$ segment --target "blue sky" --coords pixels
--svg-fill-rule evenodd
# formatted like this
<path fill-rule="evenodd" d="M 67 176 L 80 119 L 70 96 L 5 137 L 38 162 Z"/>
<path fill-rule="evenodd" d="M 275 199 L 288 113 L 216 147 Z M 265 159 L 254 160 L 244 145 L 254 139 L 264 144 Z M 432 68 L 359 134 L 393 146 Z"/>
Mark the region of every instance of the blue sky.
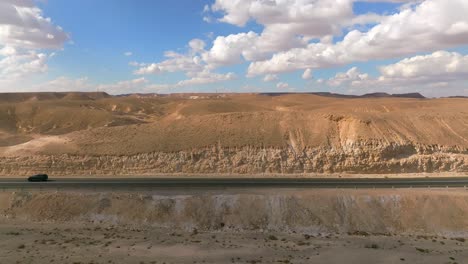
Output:
<path fill-rule="evenodd" d="M 164 52 L 168 50 L 185 50 L 190 39 L 201 38 L 210 41 L 210 33 L 214 36 L 233 34 L 253 30 L 261 33 L 261 27 L 254 23 L 242 28 L 223 23 L 206 23 L 202 19 L 204 5 L 209 5 L 213 1 L 168 1 L 162 5 L 161 2 L 144 0 L 137 3 L 131 0 L 121 0 L 116 5 L 114 0 L 108 0 L 96 1 L 92 0 L 72 1 L 49 0 L 46 4 L 40 5 L 47 17 L 52 17 L 55 23 L 61 26 L 71 33 L 73 44 L 66 44 L 66 49 L 51 62 L 57 76 L 73 72 L 74 77 L 88 76 L 99 82 L 117 81 L 124 76 L 131 79 L 132 75 L 128 62 L 134 60 L 147 62 L 162 60 Z M 364 14 L 370 12 L 382 14 L 396 11 L 400 5 L 393 3 L 372 3 L 358 2 L 354 4 L 355 14 Z M 334 70 L 323 70 L 323 77 L 329 77 L 333 74 Z M 245 72 L 245 66 L 232 69 L 239 73 Z M 133 54 L 131 58 L 120 56 L 130 50 Z M 75 63 L 79 57 L 80 63 Z"/>
<path fill-rule="evenodd" d="M 464 12 L 468 10 L 468 4 L 462 0 L 445 1 L 441 0 L 400 1 L 308 0 L 265 1 L 259 0 L 211 0 L 175 1 L 89 0 L 71 1 L 51 0 L 43 1 L 25 0 L 23 6 L 12 0 L 6 0 L 0 6 L 0 13 L 5 19 L 0 19 L 0 90 L 104 90 L 111 93 L 152 92 L 164 93 L 190 91 L 198 92 L 221 91 L 243 92 L 256 91 L 328 91 L 359 94 L 378 91 L 395 92 L 411 92 L 416 91 L 435 96 L 468 93 L 465 83 L 468 78 L 468 19 Z M 431 16 L 432 22 L 424 21 Z M 427 67 L 435 64 L 439 67 Z"/>
<path fill-rule="evenodd" d="M 171 3 L 162 5 L 160 1 L 140 1 L 124 0 L 117 2 L 109 0 L 97 1 L 92 0 L 72 1 L 49 0 L 46 4 L 42 5 L 45 15 L 53 17 L 55 23 L 63 27 L 70 32 L 73 44 L 66 44 L 66 47 L 54 61 L 53 66 L 63 73 L 72 72 L 77 76 L 87 75 L 99 82 L 116 81 L 123 76 L 133 77 L 128 64 L 129 60 L 152 61 L 163 59 L 163 53 L 167 50 L 183 48 L 189 40 L 209 33 L 212 27 L 201 20 L 201 15 L 205 1 L 167 1 Z M 132 59 L 122 55 L 129 50 L 133 53 Z M 81 63 L 75 63 L 78 57 Z"/>

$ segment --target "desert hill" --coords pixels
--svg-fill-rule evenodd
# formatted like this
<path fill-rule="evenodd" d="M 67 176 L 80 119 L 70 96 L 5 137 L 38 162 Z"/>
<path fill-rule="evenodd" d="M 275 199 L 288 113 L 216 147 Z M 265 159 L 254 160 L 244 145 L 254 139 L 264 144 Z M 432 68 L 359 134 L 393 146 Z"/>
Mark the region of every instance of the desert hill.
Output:
<path fill-rule="evenodd" d="M 73 175 L 94 174 L 209 173 L 371 173 L 468 172 L 468 100 L 463 98 L 424 99 L 415 94 L 397 95 L 378 94 L 350 97 L 309 94 L 221 94 L 133 95 L 119 96 L 91 93 L 52 93 L 23 95 L 0 94 L 0 174 L 6 175 L 42 171 Z"/>
<path fill-rule="evenodd" d="M 419 93 L 415 93 L 395 94 L 390 94 L 382 92 L 376 93 L 371 93 L 360 95 L 353 95 L 341 94 L 326 92 L 315 92 L 295 93 L 291 93 L 285 92 L 283 93 L 260 93 L 260 95 L 279 96 L 285 95 L 300 94 L 316 95 L 321 96 L 339 98 L 350 98 L 348 99 L 357 98 L 387 98 L 391 97 L 400 98 L 417 98 L 421 99 L 425 98 L 424 96 Z"/>

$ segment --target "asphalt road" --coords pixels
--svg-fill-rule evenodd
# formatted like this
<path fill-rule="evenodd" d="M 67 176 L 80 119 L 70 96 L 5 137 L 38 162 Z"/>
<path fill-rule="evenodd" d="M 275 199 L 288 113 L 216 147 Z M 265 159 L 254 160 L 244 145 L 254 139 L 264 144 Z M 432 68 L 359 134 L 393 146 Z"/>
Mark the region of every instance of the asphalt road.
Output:
<path fill-rule="evenodd" d="M 197 188 L 306 188 L 427 188 L 464 187 L 468 186 L 468 177 L 462 178 L 431 178 L 379 179 L 327 179 L 323 178 L 305 179 L 283 179 L 273 178 L 251 179 L 215 178 L 217 179 L 181 178 L 176 179 L 146 178 L 127 178 L 105 179 L 55 179 L 51 178 L 48 182 L 29 182 L 25 179 L 0 179 L 0 190 L 5 189 L 109 189 L 116 189 L 123 190 L 140 189 Z"/>

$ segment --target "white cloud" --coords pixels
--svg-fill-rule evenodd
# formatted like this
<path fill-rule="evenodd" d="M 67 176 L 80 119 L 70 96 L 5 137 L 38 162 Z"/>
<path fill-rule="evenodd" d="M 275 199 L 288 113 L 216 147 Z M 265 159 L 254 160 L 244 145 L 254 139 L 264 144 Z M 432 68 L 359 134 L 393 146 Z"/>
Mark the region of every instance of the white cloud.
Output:
<path fill-rule="evenodd" d="M 213 83 L 226 81 L 235 79 L 235 74 L 233 73 L 222 74 L 209 72 L 210 71 L 204 71 L 202 72 L 196 73 L 191 79 L 183 80 L 177 83 L 176 87 L 180 87 L 192 85 L 197 85 Z"/>
<path fill-rule="evenodd" d="M 431 54 L 422 56 L 417 56 L 404 59 L 394 64 L 384 66 L 380 68 L 381 78 L 386 80 L 391 79 L 416 79 L 420 80 L 423 79 L 427 81 L 446 81 L 454 79 L 468 79 L 468 55 L 464 56 L 456 52 L 438 51 Z"/>
<path fill-rule="evenodd" d="M 46 72 L 48 68 L 46 63 L 49 56 L 43 53 L 39 53 L 35 51 L 19 51 L 9 47 L 7 47 L 0 50 L 0 55 L 7 55 L 2 58 L 0 56 L 0 80 L 9 80 L 13 81 L 28 75 L 38 73 L 42 73 Z"/>
<path fill-rule="evenodd" d="M 196 53 L 203 52 L 205 48 L 206 44 L 203 40 L 199 39 L 192 39 L 189 43 L 190 50 L 192 53 Z"/>
<path fill-rule="evenodd" d="M 204 16 L 203 19 L 204 22 L 208 23 L 212 23 L 213 22 L 213 18 L 209 16 Z"/>
<path fill-rule="evenodd" d="M 276 86 L 277 88 L 282 90 L 290 88 L 289 84 L 284 82 L 278 82 Z"/>
<path fill-rule="evenodd" d="M 200 72 L 206 69 L 200 56 L 200 52 L 204 52 L 205 42 L 198 39 L 194 39 L 189 42 L 189 51 L 187 54 L 183 54 L 171 51 L 167 51 L 165 54 L 166 59 L 158 63 L 152 63 L 148 64 L 144 63 L 131 62 L 130 65 L 140 67 L 134 73 L 138 75 L 151 74 L 157 74 L 179 72 L 184 72 L 191 73 Z"/>
<path fill-rule="evenodd" d="M 346 85 L 356 86 L 364 82 L 370 78 L 368 74 L 364 74 L 360 72 L 359 71 L 356 67 L 353 67 L 345 73 L 338 73 L 332 78 L 328 80 L 327 84 L 334 87 L 340 86 L 345 84 Z"/>
<path fill-rule="evenodd" d="M 120 81 L 115 83 L 103 84 L 95 84 L 90 81 L 88 77 L 85 77 L 74 79 L 68 77 L 62 76 L 52 80 L 43 83 L 31 86 L 30 88 L 22 91 L 59 91 L 63 92 L 74 91 L 83 91 L 87 92 L 98 91 L 102 91 L 106 92 L 110 94 L 124 94 L 131 93 L 140 92 L 148 90 L 149 81 L 144 78 L 139 78 L 131 80 Z"/>
<path fill-rule="evenodd" d="M 259 36 L 254 32 L 251 31 L 247 33 L 232 34 L 227 36 L 218 36 L 213 42 L 212 48 L 208 52 L 203 53 L 202 57 L 208 64 L 216 66 L 216 67 L 221 66 L 236 64 L 242 62 L 242 58 L 253 60 L 255 56 L 260 56 L 259 54 L 265 53 L 265 51 L 260 51 L 254 47 L 255 43 Z"/>
<path fill-rule="evenodd" d="M 110 84 L 102 84 L 97 86 L 97 90 L 104 91 L 105 91 L 112 94 L 121 94 L 132 93 L 144 90 L 147 85 L 148 85 L 149 81 L 142 77 L 143 78 L 132 79 L 134 80 L 121 81 L 116 83 Z"/>
<path fill-rule="evenodd" d="M 269 82 L 278 81 L 279 79 L 277 75 L 271 74 L 267 74 L 263 79 L 264 82 Z"/>
<path fill-rule="evenodd" d="M 309 68 L 305 70 L 302 76 L 302 79 L 307 80 L 311 79 L 313 78 L 313 74 L 311 69 Z"/>
<path fill-rule="evenodd" d="M 393 64 L 382 66 L 379 68 L 380 76 L 373 78 L 367 74 L 361 73 L 355 66 L 345 73 L 339 73 L 334 77 L 327 81 L 328 85 L 334 87 L 340 87 L 348 88 L 352 87 L 366 89 L 395 90 L 399 92 L 411 92 L 416 90 L 428 94 L 436 96 L 451 94 L 466 94 L 466 83 L 468 80 L 468 55 L 462 55 L 456 52 L 441 51 L 437 51 L 427 55 L 410 57 Z"/>
<path fill-rule="evenodd" d="M 188 79 L 180 81 L 174 84 L 155 84 L 148 86 L 147 90 L 152 90 L 160 92 L 169 92 L 170 90 L 183 88 L 184 87 L 189 87 L 214 83 L 232 80 L 236 78 L 235 73 L 227 73 L 225 74 L 213 73 L 209 71 L 204 71 L 202 72 L 196 73 Z"/>
<path fill-rule="evenodd" d="M 0 50 L 0 56 L 11 56 L 16 54 L 17 52 L 15 48 L 7 46 L 5 46 L 1 49 Z"/>
<path fill-rule="evenodd" d="M 61 76 L 53 80 L 47 81 L 47 82 L 36 85 L 33 86 L 32 91 L 41 91 L 56 92 L 79 91 L 95 91 L 96 87 L 90 83 L 88 78 L 86 77 L 75 79 L 71 79 L 65 76 Z"/>
<path fill-rule="evenodd" d="M 59 27 L 54 25 L 50 18 L 43 17 L 42 10 L 38 8 L 32 0 L 4 0 L 0 2 L 0 82 L 2 86 L 11 87 L 22 78 L 27 78 L 34 74 L 44 73 L 48 70 L 47 60 L 51 57 L 56 53 L 47 54 L 43 49 L 59 49 L 70 37 Z"/>
<path fill-rule="evenodd" d="M 254 20 L 258 23 L 263 25 L 267 28 L 275 25 L 283 25 L 283 32 L 287 32 L 293 30 L 297 33 L 308 36 L 322 36 L 334 33 L 338 33 L 341 29 L 340 24 L 353 17 L 353 5 L 351 0 L 274 0 L 270 1 L 256 0 L 217 0 L 212 6 L 212 10 L 216 12 L 221 12 L 224 14 L 220 21 L 243 27 L 250 20 Z"/>
<path fill-rule="evenodd" d="M 70 37 L 59 27 L 54 25 L 50 18 L 43 17 L 42 10 L 38 8 L 32 0 L 3 0 L 0 3 L 0 45 L 16 47 L 17 48 L 34 49 L 51 48 L 55 49 L 60 48 Z"/>
<path fill-rule="evenodd" d="M 133 65 L 137 65 L 142 66 L 134 72 L 136 74 L 140 75 L 149 74 L 159 74 L 163 73 L 184 72 L 198 72 L 203 70 L 204 66 L 201 61 L 200 57 L 196 56 L 195 57 L 188 55 L 181 54 L 173 52 L 166 52 L 165 56 L 167 59 L 163 61 L 158 63 L 144 64 L 133 63 Z"/>
<path fill-rule="evenodd" d="M 133 55 L 133 53 L 129 51 L 127 52 L 126 53 L 125 51 L 124 56 L 127 56 L 128 57 Z"/>
<path fill-rule="evenodd" d="M 156 89 L 164 89 L 164 90 L 194 85 L 198 85 L 207 84 L 232 80 L 236 78 L 235 74 L 230 72 L 225 74 L 215 73 L 211 71 L 216 68 L 214 65 L 206 63 L 206 61 L 202 59 L 202 56 L 206 56 L 206 52 L 205 48 L 206 44 L 203 40 L 197 39 L 193 39 L 188 43 L 189 49 L 188 54 L 183 54 L 170 51 L 165 54 L 167 59 L 158 63 L 147 64 L 143 63 L 131 62 L 130 65 L 137 67 L 139 67 L 134 73 L 138 75 L 153 74 L 159 74 L 171 72 L 184 72 L 188 79 L 182 80 L 175 84 L 163 84 L 153 85 L 152 87 Z"/>
<path fill-rule="evenodd" d="M 240 63 L 243 59 L 250 61 L 266 60 L 274 53 L 300 47 L 305 47 L 311 39 L 340 34 L 343 27 L 348 25 L 354 17 L 352 0 L 275 0 L 271 1 L 255 0 L 217 0 L 210 8 L 215 12 L 220 12 L 224 14 L 220 21 L 243 27 L 249 20 L 253 20 L 264 27 L 260 35 L 253 31 L 217 37 L 208 53 L 203 57 L 207 62 L 220 66 Z"/>
<path fill-rule="evenodd" d="M 241 58 L 250 61 L 261 61 L 269 59 L 273 54 L 290 50 L 296 48 L 305 48 L 312 40 L 317 39 L 329 42 L 335 36 L 341 35 L 343 29 L 352 27 L 356 25 L 365 25 L 382 21 L 385 17 L 372 13 L 357 15 L 353 14 L 353 4 L 356 0 L 273 0 L 269 1 L 259 0 L 217 0 L 211 7 L 212 11 L 224 14 L 219 21 L 243 27 L 249 21 L 254 21 L 264 27 L 261 33 L 250 32 L 219 36 L 213 45 L 206 59 L 218 65 L 227 65 L 242 62 Z M 397 2 L 409 2 L 401 0 Z"/>
<path fill-rule="evenodd" d="M 372 13 L 357 15 L 353 13 L 353 5 L 357 0 L 217 0 L 209 7 L 205 6 L 203 13 L 208 16 L 213 12 L 222 14 L 220 21 L 243 27 L 251 20 L 264 27 L 260 34 L 252 31 L 216 37 L 209 48 L 203 40 L 195 39 L 188 43 L 189 51 L 185 54 L 167 51 L 165 60 L 154 63 L 131 63 L 136 67 L 135 74 L 159 74 L 171 72 L 184 72 L 188 79 L 172 86 L 188 83 L 209 83 L 208 80 L 225 80 L 230 78 L 204 78 L 201 73 L 217 76 L 213 71 L 220 67 L 242 63 L 246 61 L 250 62 L 246 76 L 264 75 L 264 81 L 275 81 L 275 74 L 303 69 L 302 79 L 313 79 L 313 70 L 317 69 L 344 65 L 352 62 L 399 57 L 468 43 L 468 16 L 468 2 L 461 0 L 453 0 L 449 2 L 442 0 L 366 0 L 370 2 L 388 2 L 401 3 L 401 9 L 398 13 L 387 15 L 379 15 Z M 337 76 L 328 82 L 338 85 L 349 81 L 353 85 L 368 81 L 369 75 L 359 73 L 355 74 L 351 71 L 348 76 Z M 345 28 L 347 33 L 341 41 L 334 43 L 334 38 L 341 35 Z"/>
<path fill-rule="evenodd" d="M 450 1 L 440 0 L 427 0 L 415 6 L 411 5 L 396 14 L 383 17 L 379 23 L 366 32 L 355 30 L 350 31 L 343 40 L 335 44 L 329 43 L 311 43 L 304 47 L 299 47 L 276 53 L 270 59 L 262 61 L 254 61 L 249 67 L 248 72 L 249 76 L 273 73 L 279 73 L 310 68 L 312 69 L 336 66 L 354 62 L 397 57 L 427 51 L 432 51 L 444 48 L 468 44 L 468 2 L 464 0 L 454 0 Z"/>
<path fill-rule="evenodd" d="M 213 5 L 204 7 L 203 16 L 210 21 L 221 15 L 219 21 L 242 27 L 251 21 L 264 28 L 258 32 L 250 31 L 216 37 L 208 43 L 200 39 L 192 39 L 186 46 L 188 50 L 184 52 L 167 51 L 162 61 L 145 63 L 133 61 L 128 64 L 135 67 L 135 75 L 161 74 L 183 72 L 187 78 L 173 84 L 163 84 L 151 85 L 143 78 L 106 85 L 108 89 L 118 90 L 135 89 L 131 87 L 171 89 L 233 80 L 236 76 L 232 73 L 216 73 L 216 68 L 248 62 L 247 76 L 264 76 L 263 81 L 268 82 L 279 81 L 277 74 L 293 71 L 302 71 L 302 79 L 312 79 L 315 69 L 346 65 L 353 62 L 400 57 L 468 44 L 468 0 L 364 0 L 368 2 L 388 2 L 401 3 L 401 9 L 397 13 L 388 15 L 379 15 L 371 13 L 360 15 L 353 14 L 353 4 L 358 0 L 216 0 Z M 428 55 L 436 67 L 424 66 L 421 61 L 429 61 L 429 58 L 411 58 L 392 65 L 382 67 L 380 78 L 374 78 L 353 68 L 330 79 L 320 81 L 334 87 L 349 86 L 353 87 L 368 86 L 378 83 L 385 86 L 390 86 L 402 80 L 420 83 L 425 82 L 433 87 L 445 87 L 461 75 L 459 66 L 463 61 L 461 54 L 451 67 L 455 67 L 454 73 L 440 67 L 447 61 L 454 60 L 453 54 L 440 56 L 436 59 L 434 54 Z M 0 46 L 0 56 L 17 56 L 17 48 L 13 44 Z M 10 5 L 23 3 L 26 8 L 38 9 L 31 1 L 6 0 Z M 33 63 L 37 68 L 30 67 L 30 72 L 40 72 L 46 68 L 40 66 L 46 63 Z M 53 41 L 57 32 L 49 32 L 45 30 L 43 38 Z M 288 89 L 288 83 L 279 82 L 277 88 Z M 0 29 L 5 18 L 0 16 Z M 132 56 L 131 52 L 127 52 L 123 55 Z M 50 19 L 43 18 L 51 25 Z M 39 9 L 37 15 L 43 16 Z M 428 70 L 432 70 L 433 74 L 429 75 Z M 37 43 L 46 43 L 42 40 Z"/>

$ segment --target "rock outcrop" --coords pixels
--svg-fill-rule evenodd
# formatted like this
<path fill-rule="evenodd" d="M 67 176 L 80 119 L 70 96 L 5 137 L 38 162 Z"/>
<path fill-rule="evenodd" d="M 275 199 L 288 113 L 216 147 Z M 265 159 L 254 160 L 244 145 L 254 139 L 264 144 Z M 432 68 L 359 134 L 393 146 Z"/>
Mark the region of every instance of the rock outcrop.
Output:
<path fill-rule="evenodd" d="M 18 157 L 0 157 L 0 175 L 10 176 L 27 175 L 43 171 L 47 172 L 52 175 L 136 175 L 168 173 L 257 174 L 276 174 L 331 173 L 352 173 L 371 174 L 459 172 L 468 172 L 468 149 L 454 147 L 450 148 L 442 146 L 384 144 L 377 142 L 360 142 L 347 145 L 340 148 L 329 148 L 321 147 L 296 150 L 292 147 L 284 148 L 260 148 L 256 147 L 224 148 L 218 146 L 187 151 L 145 153 L 141 154 L 116 156 L 107 155 L 93 156 L 64 154 L 60 155 L 38 155 Z"/>

